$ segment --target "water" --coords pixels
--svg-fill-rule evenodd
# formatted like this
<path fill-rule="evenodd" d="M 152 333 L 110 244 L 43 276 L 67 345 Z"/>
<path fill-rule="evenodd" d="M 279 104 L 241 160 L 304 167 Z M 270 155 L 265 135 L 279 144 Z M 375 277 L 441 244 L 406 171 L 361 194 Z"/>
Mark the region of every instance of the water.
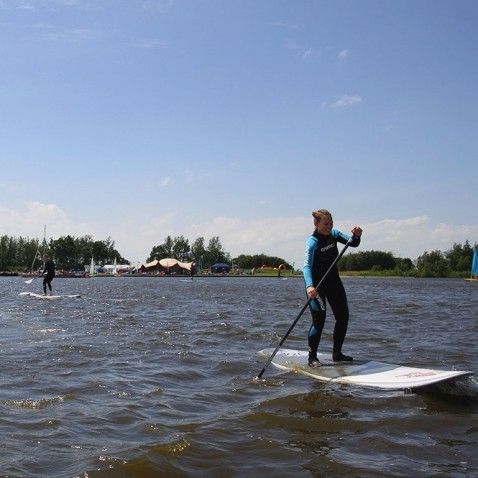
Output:
<path fill-rule="evenodd" d="M 187 476 L 222 477 L 383 477 L 470 477 L 478 475 L 476 448 L 478 440 L 478 385 L 475 377 L 466 379 L 454 386 L 423 393 L 384 391 L 322 383 L 299 375 L 282 373 L 270 365 L 261 381 L 254 380 L 266 360 L 255 352 L 277 345 L 305 302 L 301 279 L 217 278 L 119 278 L 55 279 L 54 293 L 81 294 L 82 298 L 47 301 L 17 296 L 24 290 L 40 291 L 40 280 L 28 286 L 20 277 L 0 279 L 0 361 L 1 365 L 0 414 L 0 477 L 176 477 Z M 476 370 L 478 324 L 478 285 L 456 280 L 344 278 L 351 310 L 351 321 L 344 351 L 354 356 L 410 365 L 450 369 Z M 304 349 L 310 317 L 307 310 L 284 346 Z M 328 317 L 320 350 L 330 352 L 333 318 Z"/>

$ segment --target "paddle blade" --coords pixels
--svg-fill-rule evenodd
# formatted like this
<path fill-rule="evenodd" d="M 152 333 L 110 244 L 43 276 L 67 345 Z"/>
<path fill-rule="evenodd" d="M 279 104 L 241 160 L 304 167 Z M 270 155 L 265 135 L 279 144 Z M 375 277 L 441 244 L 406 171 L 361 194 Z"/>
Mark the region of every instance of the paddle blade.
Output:
<path fill-rule="evenodd" d="M 34 279 L 33 277 L 32 279 L 31 279 L 24 281 L 26 285 L 27 284 L 31 284 Z"/>

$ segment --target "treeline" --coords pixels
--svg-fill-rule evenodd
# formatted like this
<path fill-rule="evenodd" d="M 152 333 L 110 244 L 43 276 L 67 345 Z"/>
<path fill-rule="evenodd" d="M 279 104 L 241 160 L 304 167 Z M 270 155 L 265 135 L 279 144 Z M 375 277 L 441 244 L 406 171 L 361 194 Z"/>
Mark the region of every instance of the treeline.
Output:
<path fill-rule="evenodd" d="M 206 243 L 205 237 L 198 237 L 191 245 L 188 239 L 181 235 L 173 238 L 168 235 L 162 244 L 153 247 L 147 261 L 150 262 L 156 259 L 173 258 L 183 262 L 194 262 L 198 271 L 210 268 L 210 266 L 216 263 L 231 263 L 230 255 L 224 250 L 222 245 L 218 236 L 213 237 Z"/>
<path fill-rule="evenodd" d="M 281 258 L 272 256 L 268 256 L 264 254 L 260 254 L 258 255 L 239 255 L 238 257 L 233 259 L 233 265 L 239 269 L 257 269 L 262 267 L 262 266 L 274 268 L 278 268 L 279 266 L 283 266 L 287 269 L 292 269 L 292 266 L 288 262 Z"/>
<path fill-rule="evenodd" d="M 264 255 L 241 255 L 232 259 L 229 253 L 225 252 L 218 236 L 212 237 L 207 243 L 204 237 L 197 238 L 192 244 L 182 236 L 173 237 L 167 236 L 163 243 L 152 248 L 151 252 L 147 260 L 149 262 L 155 259 L 172 258 L 185 262 L 195 262 L 198 271 L 210 269 L 211 266 L 217 263 L 227 263 L 236 269 L 250 269 L 259 268 L 263 266 L 270 267 L 279 267 L 282 263 L 288 270 L 292 267 L 282 258 Z"/>
<path fill-rule="evenodd" d="M 41 268 L 43 262 L 42 258 L 44 254 L 48 254 L 54 258 L 58 268 L 65 270 L 83 270 L 85 265 L 89 265 L 93 256 L 96 264 L 111 264 L 115 261 L 122 264 L 130 262 L 116 250 L 114 241 L 110 238 L 96 241 L 90 236 L 75 237 L 70 235 L 41 242 L 37 239 L 18 237 L 12 237 L 4 235 L 0 237 L 0 271 L 24 271 Z M 263 255 L 241 255 L 234 259 L 224 249 L 219 237 L 215 236 L 207 241 L 204 237 L 199 237 L 191 243 L 183 236 L 172 237 L 168 235 L 163 243 L 153 247 L 146 262 L 150 262 L 156 259 L 174 258 L 183 262 L 195 262 L 198 271 L 209 270 L 212 265 L 218 263 L 226 263 L 240 269 L 248 269 L 259 268 L 264 265 L 268 267 L 277 267 L 283 263 L 288 269 L 292 267 L 282 258 Z"/>
<path fill-rule="evenodd" d="M 406 273 L 414 269 L 414 264 L 412 260 L 407 258 L 404 259 L 395 257 L 391 252 L 387 252 L 371 250 L 362 252 L 352 253 L 343 256 L 339 263 L 339 269 L 343 271 L 369 271 L 392 270 L 399 273 L 402 272 Z"/>
<path fill-rule="evenodd" d="M 24 238 L 22 237 L 17 238 L 4 235 L 0 237 L 0 271 L 10 271 L 25 270 L 32 264 L 33 264 L 38 254 L 39 242 L 37 239 Z"/>
<path fill-rule="evenodd" d="M 115 248 L 115 242 L 109 237 L 105 240 L 96 241 L 90 236 L 74 237 L 69 235 L 41 242 L 37 239 L 2 235 L 0 239 L 0 271 L 25 271 L 42 267 L 42 254 L 47 253 L 54 258 L 59 269 L 70 270 L 83 270 L 93 257 L 97 264 L 129 263 Z M 438 250 L 424 252 L 416 261 L 406 258 L 396 258 L 391 252 L 375 251 L 365 251 L 344 255 L 339 263 L 339 270 L 344 271 L 370 272 L 380 275 L 400 275 L 422 277 L 457 277 L 466 276 L 470 271 L 473 249 L 478 247 L 476 242 L 472 248 L 468 240 L 463 244 L 455 243 L 451 249 L 444 252 Z M 191 243 L 183 236 L 172 237 L 168 235 L 163 243 L 153 247 L 146 262 L 150 262 L 155 259 L 174 258 L 183 262 L 195 262 L 197 271 L 208 270 L 214 263 L 226 263 L 238 269 L 247 270 L 258 269 L 263 266 L 276 268 L 282 265 L 287 269 L 292 269 L 291 265 L 281 258 L 263 254 L 253 255 L 240 255 L 232 259 L 229 253 L 225 251 L 218 236 L 213 237 L 206 242 L 205 237 L 199 237 Z"/>
<path fill-rule="evenodd" d="M 468 241 L 463 244 L 455 243 L 451 249 L 444 252 L 438 250 L 424 252 L 414 263 L 411 259 L 394 257 L 392 253 L 379 251 L 366 251 L 344 255 L 339 264 L 339 269 L 343 271 L 370 271 L 386 275 L 402 275 L 420 277 L 455 277 L 466 276 L 470 271 L 471 262 L 474 248 L 478 247 L 476 243 L 473 248 Z"/>
<path fill-rule="evenodd" d="M 45 240 L 41 242 L 37 239 L 19 237 L 17 238 L 4 235 L 0 237 L 0 271 L 24 271 L 37 269 L 41 267 L 43 262 L 42 258 L 45 253 L 54 257 L 57 267 L 64 270 L 83 270 L 85 265 L 90 263 L 93 256 L 96 263 L 103 264 L 111 263 L 115 260 L 119 263 L 127 262 L 115 248 L 115 243 L 111 238 L 95 241 L 88 235 L 76 238 L 69 235 L 55 239 Z"/>
<path fill-rule="evenodd" d="M 115 248 L 115 242 L 109 237 L 105 240 L 94 241 L 92 237 L 88 235 L 76 238 L 68 235 L 55 240 L 50 240 L 48 244 L 48 248 L 51 254 L 55 258 L 58 268 L 66 270 L 82 270 L 87 263 L 88 265 L 93 257 L 96 264 L 111 264 L 115 261 L 122 264 L 129 263 Z"/>

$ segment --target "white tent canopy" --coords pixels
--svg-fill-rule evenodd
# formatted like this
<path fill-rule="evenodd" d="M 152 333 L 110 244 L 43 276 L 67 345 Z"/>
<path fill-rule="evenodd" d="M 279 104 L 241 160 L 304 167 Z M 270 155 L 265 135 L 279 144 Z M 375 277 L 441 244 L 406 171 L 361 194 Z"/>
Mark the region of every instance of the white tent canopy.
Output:
<path fill-rule="evenodd" d="M 169 269 L 175 266 L 178 266 L 183 269 L 190 271 L 194 262 L 182 262 L 177 260 L 173 258 L 165 258 L 160 260 L 155 260 L 151 262 L 144 264 L 144 268 L 148 269 L 161 267 Z"/>

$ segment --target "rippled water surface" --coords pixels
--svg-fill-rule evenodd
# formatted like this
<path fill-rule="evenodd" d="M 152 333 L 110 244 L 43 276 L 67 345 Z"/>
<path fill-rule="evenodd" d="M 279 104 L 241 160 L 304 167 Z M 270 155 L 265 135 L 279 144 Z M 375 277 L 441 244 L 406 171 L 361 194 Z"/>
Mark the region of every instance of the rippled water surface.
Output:
<path fill-rule="evenodd" d="M 261 381 L 254 380 L 266 361 L 257 353 L 260 349 L 276 346 L 305 303 L 301 279 L 255 278 L 122 278 L 54 279 L 55 293 L 81 294 L 81 298 L 46 301 L 17 295 L 26 290 L 40 292 L 40 280 L 26 286 L 22 278 L 0 278 L 0 360 L 1 366 L 0 413 L 0 477 L 159 477 L 163 476 L 352 477 L 478 477 L 478 385 L 475 377 L 425 392 L 385 391 L 323 383 L 268 367 Z M 344 351 L 357 357 L 424 367 L 478 371 L 476 365 L 478 326 L 478 285 L 460 280 L 380 279 L 344 278 L 352 313 Z M 283 346 L 305 349 L 310 317 L 307 310 Z M 320 350 L 330 352 L 333 317 L 328 317 Z"/>

